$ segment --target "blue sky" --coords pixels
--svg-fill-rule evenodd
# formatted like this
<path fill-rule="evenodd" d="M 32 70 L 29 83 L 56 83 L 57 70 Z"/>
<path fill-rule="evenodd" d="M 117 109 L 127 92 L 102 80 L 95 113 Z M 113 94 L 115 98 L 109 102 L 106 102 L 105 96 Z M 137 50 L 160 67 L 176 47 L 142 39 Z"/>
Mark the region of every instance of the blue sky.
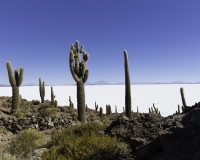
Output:
<path fill-rule="evenodd" d="M 14 69 L 24 66 L 24 79 L 22 84 L 33 83 L 39 83 L 40 76 L 47 84 L 65 85 L 75 83 L 69 68 L 69 53 L 71 44 L 78 40 L 80 43 L 90 55 L 88 62 L 89 75 L 88 82 L 96 82 L 102 80 L 112 83 L 120 82 L 124 82 L 124 60 L 123 51 L 127 50 L 128 54 L 130 75 L 132 82 L 168 82 L 175 81 L 196 82 L 200 80 L 200 0 L 187 1 L 179 0 L 169 0 L 165 1 L 157 0 L 128 0 L 124 1 L 120 0 L 75 0 L 71 1 L 67 0 L 61 0 L 57 1 L 51 0 L 1 0 L 0 6 L 0 84 L 9 84 L 6 66 L 6 61 L 10 60 Z"/>

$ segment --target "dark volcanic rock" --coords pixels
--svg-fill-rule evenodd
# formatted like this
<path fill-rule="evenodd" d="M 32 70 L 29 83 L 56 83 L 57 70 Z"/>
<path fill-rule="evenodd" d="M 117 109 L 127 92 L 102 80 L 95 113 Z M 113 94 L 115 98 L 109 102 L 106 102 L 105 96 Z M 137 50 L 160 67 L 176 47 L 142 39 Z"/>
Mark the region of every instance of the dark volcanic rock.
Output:
<path fill-rule="evenodd" d="M 195 106 L 185 108 L 183 113 L 179 114 L 175 114 L 167 117 L 162 117 L 158 115 L 152 113 L 146 114 L 140 114 L 139 117 L 140 118 L 136 117 L 131 120 L 124 116 L 123 115 L 119 116 L 117 120 L 112 122 L 112 124 L 105 130 L 105 134 L 110 135 L 115 135 L 118 137 L 122 138 L 131 144 L 133 151 L 134 155 L 136 155 L 135 159 L 142 160 L 178 160 L 200 160 L 200 103 L 193 105 Z"/>

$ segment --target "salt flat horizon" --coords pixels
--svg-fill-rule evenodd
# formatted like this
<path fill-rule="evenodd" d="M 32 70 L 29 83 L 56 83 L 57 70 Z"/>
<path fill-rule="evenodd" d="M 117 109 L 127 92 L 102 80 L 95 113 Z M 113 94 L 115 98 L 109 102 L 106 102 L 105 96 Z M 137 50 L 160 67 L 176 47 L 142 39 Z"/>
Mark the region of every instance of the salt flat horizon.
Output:
<path fill-rule="evenodd" d="M 148 108 L 153 106 L 153 102 L 156 108 L 158 108 L 161 113 L 161 115 L 165 117 L 174 114 L 178 107 L 178 103 L 182 107 L 182 102 L 180 92 L 180 88 L 183 87 L 184 89 L 184 93 L 187 105 L 191 106 L 200 101 L 200 84 L 156 84 L 154 85 L 131 85 L 132 110 L 136 112 L 138 106 L 140 112 L 149 113 Z M 115 106 L 116 104 L 118 113 L 121 113 L 123 110 L 123 106 L 125 106 L 125 85 L 85 85 L 85 101 L 88 107 L 95 110 L 95 100 L 98 106 L 103 108 L 104 114 L 106 110 L 106 104 L 110 104 L 113 112 L 115 112 Z M 75 108 L 77 108 L 76 90 L 76 86 L 53 86 L 54 94 L 59 106 L 69 105 L 69 97 L 70 95 Z M 19 91 L 22 97 L 23 98 L 29 101 L 34 100 L 41 100 L 39 90 L 39 86 L 20 86 Z M 0 87 L 0 96 L 12 96 L 12 87 Z M 45 100 L 51 100 L 51 86 L 45 86 Z"/>

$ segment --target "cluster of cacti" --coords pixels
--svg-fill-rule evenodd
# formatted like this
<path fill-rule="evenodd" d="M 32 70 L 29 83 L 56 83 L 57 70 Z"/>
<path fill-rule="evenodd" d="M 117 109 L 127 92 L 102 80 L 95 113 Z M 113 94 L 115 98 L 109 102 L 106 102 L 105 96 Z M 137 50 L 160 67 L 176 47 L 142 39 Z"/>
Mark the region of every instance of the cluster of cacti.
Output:
<path fill-rule="evenodd" d="M 39 78 L 39 90 L 41 99 L 41 103 L 44 103 L 45 91 L 45 82 L 43 81 L 42 83 L 41 78 Z"/>
<path fill-rule="evenodd" d="M 89 57 L 89 53 L 88 53 L 84 50 L 83 46 L 79 47 L 79 42 L 77 39 L 76 43 L 71 45 L 70 53 L 69 58 L 69 64 L 71 73 L 73 77 L 77 84 L 77 100 L 78 120 L 85 124 L 85 114 L 88 110 L 87 104 L 86 106 L 85 104 L 85 95 L 84 84 L 87 80 L 89 75 L 89 71 L 87 68 L 87 61 Z M 6 64 L 8 72 L 9 80 L 10 84 L 12 87 L 12 108 L 11 113 L 16 113 L 17 110 L 22 100 L 21 95 L 19 95 L 19 87 L 21 84 L 23 80 L 24 70 L 24 68 L 20 68 L 20 73 L 19 75 L 17 68 L 14 72 L 14 76 L 12 66 L 10 61 L 9 60 Z M 132 113 L 131 115 L 132 110 L 131 99 L 131 87 L 129 69 L 128 59 L 128 55 L 126 50 L 124 50 L 124 59 L 125 81 L 125 107 L 123 107 L 123 112 L 125 112 L 127 117 L 132 118 Z M 45 84 L 44 80 L 42 83 L 41 78 L 39 78 L 39 88 L 41 100 L 41 103 L 44 103 L 45 91 Z M 184 112 L 184 109 L 187 107 L 184 95 L 184 91 L 182 87 L 181 86 L 180 90 L 182 102 L 182 112 Z M 55 96 L 53 91 L 53 87 L 51 85 L 51 105 L 58 107 L 57 101 L 53 99 L 56 97 Z M 153 105 L 153 107 L 149 108 L 149 113 L 153 113 L 158 114 L 160 115 L 160 111 Z M 109 115 L 113 112 L 111 112 L 111 107 L 110 105 L 106 105 L 106 114 Z M 74 106 L 71 100 L 71 98 L 69 95 L 69 106 L 73 108 Z M 180 107 L 178 104 L 178 109 L 175 113 L 180 114 Z M 100 107 L 100 115 L 104 114 L 103 113 L 103 109 L 104 108 Z M 95 101 L 95 111 L 98 111 L 98 106 Z M 117 106 L 115 106 L 115 111 L 117 114 Z M 139 116 L 139 114 L 138 105 L 137 107 L 137 112 Z M 83 58 L 81 60 L 81 53 L 83 54 Z"/>
<path fill-rule="evenodd" d="M 131 105 L 131 90 L 130 77 L 129 70 L 128 61 L 128 57 L 126 49 L 124 52 L 124 58 L 125 62 L 124 60 L 125 74 L 125 105 L 126 115 L 130 120 L 132 117 L 131 110 L 132 112 Z"/>
<path fill-rule="evenodd" d="M 153 102 L 153 107 L 149 108 L 149 113 L 154 113 L 160 115 L 161 115 L 160 111 L 158 111 L 158 108 L 156 108 Z"/>
<path fill-rule="evenodd" d="M 186 107 L 187 106 L 186 103 L 184 95 L 184 91 L 182 87 L 181 86 L 180 90 L 182 102 L 183 106 Z"/>
<path fill-rule="evenodd" d="M 106 115 L 111 115 L 112 111 L 111 110 L 111 106 L 110 105 L 106 105 Z"/>
<path fill-rule="evenodd" d="M 100 109 L 99 116 L 102 116 L 103 114 L 103 108 L 101 106 Z"/>
<path fill-rule="evenodd" d="M 14 72 L 14 76 L 13 73 L 13 69 L 10 61 L 9 60 L 6 64 L 8 72 L 9 81 L 12 88 L 12 105 L 11 114 L 17 113 L 16 112 L 19 106 L 19 86 L 22 84 L 24 72 L 24 68 L 22 66 L 20 69 L 20 73 L 19 75 L 18 70 L 17 68 Z"/>
<path fill-rule="evenodd" d="M 98 109 L 98 105 L 96 104 L 96 100 L 95 103 L 95 111 L 99 110 Z"/>
<path fill-rule="evenodd" d="M 69 96 L 69 107 L 74 108 L 74 105 L 72 101 L 71 100 L 71 96 Z"/>
<path fill-rule="evenodd" d="M 71 73 L 73 77 L 77 84 L 77 104 L 78 116 L 78 120 L 83 123 L 85 123 L 86 118 L 85 117 L 85 95 L 84 84 L 87 80 L 88 79 L 89 71 L 87 68 L 87 61 L 89 57 L 89 53 L 88 53 L 85 51 L 83 46 L 80 47 L 79 45 L 79 41 L 77 39 L 75 46 L 73 43 L 71 46 L 69 58 L 69 64 Z M 83 53 L 83 58 L 81 61 L 81 53 Z"/>

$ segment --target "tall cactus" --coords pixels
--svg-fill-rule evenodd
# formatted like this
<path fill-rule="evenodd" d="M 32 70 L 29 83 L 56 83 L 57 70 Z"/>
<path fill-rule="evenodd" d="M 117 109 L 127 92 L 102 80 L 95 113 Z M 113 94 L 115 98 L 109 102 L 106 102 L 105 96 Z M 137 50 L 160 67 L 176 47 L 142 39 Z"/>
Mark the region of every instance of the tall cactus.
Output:
<path fill-rule="evenodd" d="M 180 90 L 182 102 L 183 106 L 186 107 L 186 103 L 184 95 L 184 91 L 182 87 L 181 86 Z"/>
<path fill-rule="evenodd" d="M 132 111 L 131 106 L 131 90 L 130 77 L 129 72 L 128 57 L 127 52 L 128 51 L 124 50 L 124 58 L 125 62 L 124 60 L 125 74 L 125 104 L 126 116 L 131 119 L 132 118 L 131 109 Z"/>
<path fill-rule="evenodd" d="M 20 74 L 18 74 L 18 70 L 17 68 L 14 72 L 14 76 L 13 73 L 13 69 L 10 61 L 7 61 L 6 66 L 7 66 L 9 81 L 12 88 L 12 105 L 11 114 L 16 113 L 17 110 L 19 106 L 19 86 L 22 84 L 24 72 L 24 68 L 22 66 L 20 69 Z"/>
<path fill-rule="evenodd" d="M 43 82 L 45 81 L 41 82 L 41 78 L 39 78 L 39 88 L 41 100 L 41 103 L 44 103 L 45 91 L 45 82 Z"/>
<path fill-rule="evenodd" d="M 51 85 L 51 105 L 55 104 L 54 103 L 54 100 L 55 96 L 53 91 L 53 87 Z"/>
<path fill-rule="evenodd" d="M 89 57 L 89 53 L 88 53 L 85 51 L 83 46 L 80 47 L 79 45 L 79 41 L 77 39 L 75 46 L 73 43 L 71 46 L 69 58 L 69 64 L 71 73 L 73 77 L 77 84 L 77 104 L 78 116 L 78 120 L 83 123 L 85 123 L 85 102 L 85 95 L 84 84 L 87 80 L 88 79 L 89 71 L 87 68 L 87 61 Z M 83 53 L 83 58 L 81 61 L 81 53 Z"/>

